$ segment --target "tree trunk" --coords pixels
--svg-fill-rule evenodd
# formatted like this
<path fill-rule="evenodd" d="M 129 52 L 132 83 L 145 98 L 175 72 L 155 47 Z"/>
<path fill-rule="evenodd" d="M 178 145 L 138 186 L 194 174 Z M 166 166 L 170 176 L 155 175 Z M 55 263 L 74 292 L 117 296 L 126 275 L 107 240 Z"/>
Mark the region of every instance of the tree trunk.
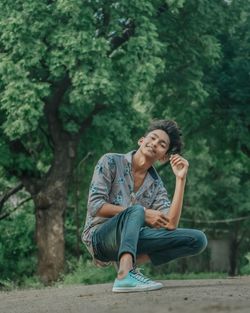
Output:
<path fill-rule="evenodd" d="M 230 264 L 229 275 L 231 276 L 235 276 L 237 273 L 237 263 L 239 246 L 238 237 L 238 225 L 234 225 L 231 230 L 230 247 Z"/>
<path fill-rule="evenodd" d="M 230 250 L 230 265 L 229 274 L 230 276 L 234 276 L 238 273 L 236 273 L 237 267 L 237 263 L 238 249 L 238 245 L 236 241 L 234 240 L 231 241 Z"/>
<path fill-rule="evenodd" d="M 46 284 L 48 284 L 53 281 L 57 280 L 60 274 L 64 269 L 64 213 L 66 206 L 66 202 L 62 196 L 54 195 L 50 197 L 51 205 L 46 208 L 42 208 L 40 205 L 36 205 L 36 241 L 38 249 L 38 274 L 43 282 Z M 46 198 L 48 197 L 48 193 L 53 194 L 54 186 L 47 186 L 48 192 L 43 194 L 40 193 L 39 198 L 40 196 L 39 203 L 42 197 Z"/>
<path fill-rule="evenodd" d="M 47 284 L 57 280 L 64 269 L 64 214 L 66 209 L 68 188 L 73 169 L 73 160 L 72 153 L 69 153 L 69 146 L 65 142 L 63 147 L 62 147 L 55 152 L 54 162 L 39 192 L 35 195 L 34 200 L 36 212 L 36 239 L 38 250 L 38 274 L 43 282 Z"/>

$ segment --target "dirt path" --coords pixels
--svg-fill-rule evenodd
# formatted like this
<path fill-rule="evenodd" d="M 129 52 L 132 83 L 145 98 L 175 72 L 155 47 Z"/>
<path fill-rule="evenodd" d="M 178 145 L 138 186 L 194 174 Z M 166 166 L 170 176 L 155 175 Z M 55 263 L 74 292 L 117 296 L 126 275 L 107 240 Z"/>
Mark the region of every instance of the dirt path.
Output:
<path fill-rule="evenodd" d="M 112 284 L 104 284 L 87 286 L 83 285 L 64 286 L 60 288 L 47 288 L 40 290 L 29 290 L 6 292 L 0 292 L 0 313 L 81 313 L 117 313 L 128 312 L 155 313 L 182 312 L 186 313 L 207 312 L 219 312 L 250 313 L 250 276 L 240 278 L 212 280 L 172 280 L 164 281 L 165 288 L 157 291 L 125 294 L 115 294 L 111 292 Z"/>

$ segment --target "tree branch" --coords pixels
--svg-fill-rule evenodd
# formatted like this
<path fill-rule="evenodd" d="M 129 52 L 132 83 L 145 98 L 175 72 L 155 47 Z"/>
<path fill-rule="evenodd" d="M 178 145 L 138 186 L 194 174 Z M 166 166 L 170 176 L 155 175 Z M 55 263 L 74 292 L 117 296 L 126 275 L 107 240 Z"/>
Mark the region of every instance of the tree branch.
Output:
<path fill-rule="evenodd" d="M 242 146 L 241 144 L 241 150 L 246 156 L 250 157 L 250 149 L 246 146 L 248 145 L 243 144 Z"/>
<path fill-rule="evenodd" d="M 55 89 L 55 91 L 51 99 L 45 104 L 45 109 L 44 107 L 46 117 L 47 117 L 50 133 L 54 144 L 58 143 L 60 140 L 60 136 L 62 132 L 63 129 L 60 121 L 58 115 L 58 109 L 62 102 L 64 96 L 70 85 L 70 79 L 67 74 L 58 84 Z"/>
<path fill-rule="evenodd" d="M 79 131 L 76 136 L 76 141 L 78 141 L 79 140 L 81 136 L 88 127 L 90 127 L 91 124 L 93 120 L 93 117 L 106 108 L 106 106 L 102 104 L 96 104 L 93 111 L 92 112 L 82 123 Z"/>
<path fill-rule="evenodd" d="M 32 198 L 33 197 L 28 197 L 30 198 L 27 198 L 22 201 L 13 209 L 11 211 L 0 214 L 0 220 L 2 220 L 6 218 L 12 214 L 14 212 L 21 206 L 25 203 L 31 200 Z"/>
<path fill-rule="evenodd" d="M 20 183 L 17 185 L 11 189 L 10 189 L 4 193 L 0 197 L 0 211 L 1 211 L 5 202 L 13 195 L 22 189 L 25 186 L 21 183 Z"/>
<path fill-rule="evenodd" d="M 20 139 L 18 139 L 10 141 L 10 147 L 11 151 L 17 154 L 20 153 L 22 153 L 26 155 L 31 156 L 30 152 L 27 150 L 23 144 Z"/>
<path fill-rule="evenodd" d="M 51 148 L 52 152 L 54 148 L 53 143 L 51 140 L 51 139 L 46 131 L 40 126 L 39 127 L 39 128 L 46 138 L 47 140 L 48 146 Z"/>
<path fill-rule="evenodd" d="M 126 42 L 128 41 L 130 37 L 132 37 L 135 33 L 135 25 L 133 21 L 130 21 L 130 22 L 127 26 L 123 31 L 122 36 L 117 36 L 112 38 L 111 41 L 111 45 L 113 46 L 111 50 L 109 51 L 108 56 L 111 57 L 112 57 L 113 53 Z"/>
<path fill-rule="evenodd" d="M 89 157 L 93 156 L 93 152 L 91 151 L 89 151 L 84 157 L 82 160 L 81 159 L 77 166 L 77 169 L 79 169 L 82 165 Z"/>

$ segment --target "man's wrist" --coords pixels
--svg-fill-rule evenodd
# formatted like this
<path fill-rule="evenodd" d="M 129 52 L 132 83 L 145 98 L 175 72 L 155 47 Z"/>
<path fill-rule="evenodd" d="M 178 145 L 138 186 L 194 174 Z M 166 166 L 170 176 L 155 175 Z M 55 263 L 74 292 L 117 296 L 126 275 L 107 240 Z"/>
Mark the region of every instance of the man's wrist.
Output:
<path fill-rule="evenodd" d="M 176 176 L 176 180 L 181 182 L 185 182 L 187 177 L 186 175 L 183 177 Z"/>

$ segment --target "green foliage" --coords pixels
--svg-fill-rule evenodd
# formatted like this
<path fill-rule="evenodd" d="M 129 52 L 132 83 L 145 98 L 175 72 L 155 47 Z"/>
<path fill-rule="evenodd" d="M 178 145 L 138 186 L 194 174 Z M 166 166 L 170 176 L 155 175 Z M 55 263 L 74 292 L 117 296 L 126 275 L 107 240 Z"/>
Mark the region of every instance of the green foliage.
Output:
<path fill-rule="evenodd" d="M 245 257 L 246 261 L 246 264 L 243 265 L 240 271 L 241 274 L 244 275 L 250 275 L 250 252 L 248 252 Z"/>
<path fill-rule="evenodd" d="M 155 88 L 151 91 L 151 96 L 154 101 L 148 102 L 152 114 L 157 117 L 166 117 L 175 118 L 181 127 L 183 132 L 185 145 L 184 154 L 189 160 L 190 165 L 185 202 L 184 216 L 205 219 L 243 216 L 249 213 L 249 198 L 246 193 L 249 180 L 246 173 L 249 172 L 249 153 L 244 152 L 248 149 L 249 125 L 249 106 L 246 105 L 249 100 L 249 89 L 245 86 L 249 63 L 245 57 L 249 41 L 249 5 L 243 1 L 228 3 L 221 1 L 214 3 L 207 1 L 189 1 L 177 12 L 164 11 L 159 21 L 161 38 L 166 47 L 166 64 L 164 72 L 158 76 Z M 169 181 L 168 175 L 166 180 L 167 186 Z M 182 29 L 181 34 L 176 28 Z"/>
<path fill-rule="evenodd" d="M 250 122 L 249 101 L 250 97 L 249 90 L 249 1 L 199 1 L 195 0 L 137 1 L 84 1 L 79 0 L 73 1 L 65 0 L 45 2 L 30 0 L 27 1 L 1 1 L 0 6 L 0 185 L 2 191 L 13 183 L 14 177 L 32 179 L 44 178 L 53 164 L 54 150 L 54 135 L 45 107 L 50 108 L 58 98 L 57 93 L 63 81 L 68 81 L 56 111 L 55 120 L 60 122 L 61 134 L 65 132 L 73 141 L 76 135 L 80 136 L 76 159 L 76 166 L 68 197 L 68 211 L 65 216 L 67 271 L 72 272 L 76 268 L 76 274 L 70 273 L 67 282 L 78 280 L 85 283 L 109 281 L 114 273 L 110 270 L 99 272 L 88 263 L 89 256 L 84 247 L 79 248 L 84 259 L 78 265 L 76 261 L 76 218 L 82 225 L 85 216 L 88 188 L 95 163 L 103 153 L 113 151 L 124 152 L 137 147 L 136 143 L 151 117 L 175 119 L 182 128 L 185 144 L 184 155 L 191 162 L 184 203 L 183 216 L 193 219 L 223 219 L 249 215 L 249 128 Z M 0 222 L 0 263 L 3 279 L 21 280 L 35 272 L 34 216 L 29 207 Z M 237 225 L 228 227 L 237 232 L 238 239 L 245 233 L 240 255 L 245 256 L 249 245 L 248 222 L 237 231 Z M 168 166 L 160 170 L 171 197 L 173 194 L 174 178 Z M 97 114 L 92 114 L 97 105 L 101 108 Z M 81 162 L 87 154 L 91 153 L 85 161 Z M 76 205 L 80 206 L 76 216 Z"/>
<path fill-rule="evenodd" d="M 116 276 L 116 272 L 113 266 L 105 267 L 107 268 L 100 268 L 94 267 L 92 263 L 88 261 L 89 262 L 83 262 L 80 260 L 74 272 L 68 274 L 64 277 L 62 282 L 58 282 L 58 284 L 93 284 L 102 283 L 113 282 Z M 153 279 L 167 280 L 172 279 L 210 279 L 227 278 L 227 273 L 206 272 L 194 273 L 195 272 L 183 273 L 172 272 L 170 273 L 165 271 L 160 273 L 156 271 L 150 266 L 144 266 L 141 270 L 144 275 L 149 275 Z"/>
<path fill-rule="evenodd" d="M 0 231 L 1 235 L 0 240 L 0 256 L 1 282 L 8 281 L 14 281 L 21 283 L 25 277 L 34 275 L 36 268 L 36 249 L 34 237 L 35 218 L 32 207 L 26 204 L 24 210 L 19 210 L 14 213 L 8 219 L 1 220 L 0 227 Z"/>
<path fill-rule="evenodd" d="M 9 171 L 14 167 L 17 174 L 28 173 L 37 177 L 43 176 L 50 167 L 53 156 L 53 134 L 48 125 L 48 117 L 45 113 L 45 105 L 53 102 L 58 87 L 63 79 L 68 78 L 68 86 L 58 109 L 58 117 L 64 130 L 71 135 L 77 134 L 97 104 L 103 107 L 102 113 L 95 117 L 91 130 L 91 139 L 88 131 L 81 136 L 84 147 L 80 153 L 84 155 L 93 144 L 102 140 L 104 123 L 109 126 L 106 132 L 109 136 L 99 153 L 112 149 L 113 145 L 125 138 L 131 139 L 130 128 L 137 124 L 142 117 L 130 106 L 138 90 L 144 91 L 154 82 L 156 75 L 164 69 L 164 63 L 161 57 L 162 46 L 159 40 L 155 20 L 157 5 L 145 0 L 143 6 L 138 2 L 129 5 L 126 1 L 107 4 L 102 1 L 87 1 L 82 10 L 82 1 L 60 1 L 49 3 L 41 3 L 37 1 L 22 2 L 8 4 L 4 0 L 0 6 L 0 30 L 1 50 L 0 73 L 1 80 L 0 89 L 0 111 L 3 118 L 0 122 L 2 131 L 1 142 L 8 147 L 12 139 L 19 139 L 23 147 L 22 151 L 11 150 L 10 157 L 5 159 L 5 168 Z M 121 135 L 113 133 L 121 128 Z M 131 120 L 130 124 L 125 123 Z M 123 124 L 124 128 L 119 127 Z"/>
<path fill-rule="evenodd" d="M 88 261 L 84 262 L 80 259 L 74 271 L 74 272 L 68 274 L 62 278 L 63 280 L 63 284 L 92 284 L 101 283 L 112 282 L 116 276 L 116 272 L 114 268 L 115 267 L 101 268 L 94 267 L 92 262 Z"/>

